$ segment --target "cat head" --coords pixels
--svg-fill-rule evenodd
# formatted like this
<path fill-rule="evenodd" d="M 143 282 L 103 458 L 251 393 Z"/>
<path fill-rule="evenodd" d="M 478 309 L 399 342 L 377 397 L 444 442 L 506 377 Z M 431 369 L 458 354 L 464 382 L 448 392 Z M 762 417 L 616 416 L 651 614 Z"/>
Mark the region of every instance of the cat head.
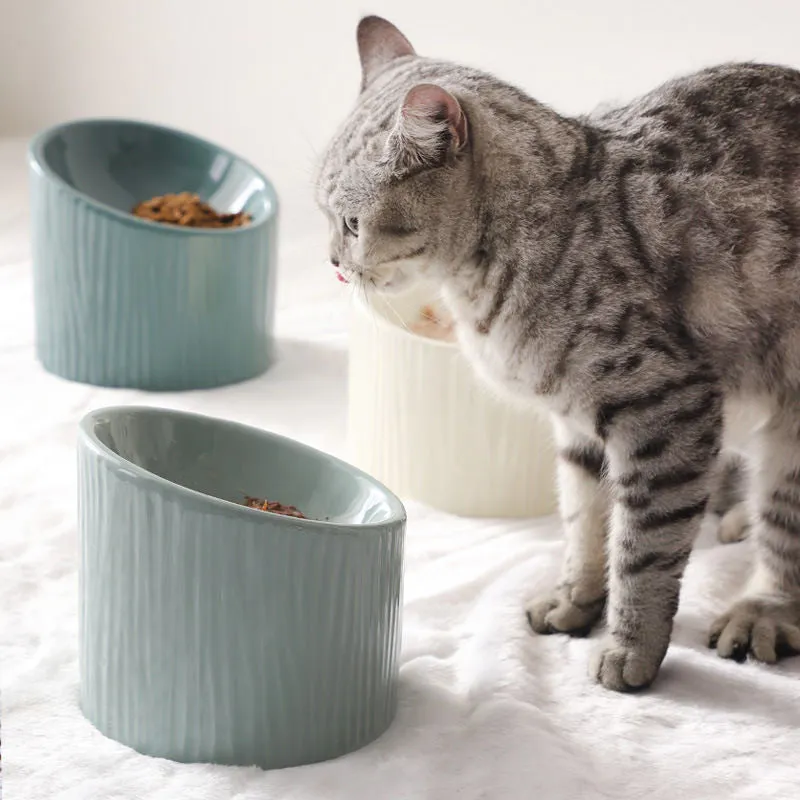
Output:
<path fill-rule="evenodd" d="M 317 183 L 317 201 L 330 223 L 330 260 L 343 279 L 373 290 L 392 292 L 404 288 L 418 277 L 466 259 L 477 201 L 472 185 L 470 126 L 464 106 L 443 84 L 453 83 L 454 67 L 419 57 L 408 40 L 394 25 L 378 17 L 366 17 L 358 24 L 357 41 L 362 71 L 361 90 L 357 105 L 325 153 Z"/>

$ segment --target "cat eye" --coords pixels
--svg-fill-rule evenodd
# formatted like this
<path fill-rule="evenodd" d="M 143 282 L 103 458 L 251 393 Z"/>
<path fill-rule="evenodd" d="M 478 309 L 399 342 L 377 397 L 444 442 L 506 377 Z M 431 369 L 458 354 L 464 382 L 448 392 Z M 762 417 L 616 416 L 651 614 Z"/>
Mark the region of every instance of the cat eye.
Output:
<path fill-rule="evenodd" d="M 344 221 L 346 229 L 354 236 L 358 237 L 359 228 L 358 221 L 358 217 L 346 217 Z"/>

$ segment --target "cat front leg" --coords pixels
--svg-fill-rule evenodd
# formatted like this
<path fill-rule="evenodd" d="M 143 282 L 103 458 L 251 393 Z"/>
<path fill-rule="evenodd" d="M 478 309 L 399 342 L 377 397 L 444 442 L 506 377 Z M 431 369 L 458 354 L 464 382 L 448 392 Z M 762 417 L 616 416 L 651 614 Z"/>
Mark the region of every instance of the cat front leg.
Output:
<path fill-rule="evenodd" d="M 558 455 L 557 471 L 560 512 L 566 536 L 566 551 L 559 582 L 554 590 L 535 600 L 526 610 L 531 629 L 540 634 L 565 633 L 574 636 L 586 636 L 602 615 L 606 596 L 606 529 L 608 513 L 608 497 L 605 482 L 605 454 L 602 441 L 578 432 L 565 418 L 554 416 L 553 423 Z"/>
<path fill-rule="evenodd" d="M 598 406 L 597 429 L 605 440 L 613 502 L 610 528 L 608 633 L 591 662 L 591 675 L 607 688 L 626 692 L 646 687 L 654 681 L 669 645 L 674 616 L 677 612 L 682 575 L 707 506 L 722 434 L 722 395 L 712 374 L 701 367 L 692 366 L 685 374 L 657 379 L 649 386 L 628 387 L 624 394 L 617 394 Z"/>

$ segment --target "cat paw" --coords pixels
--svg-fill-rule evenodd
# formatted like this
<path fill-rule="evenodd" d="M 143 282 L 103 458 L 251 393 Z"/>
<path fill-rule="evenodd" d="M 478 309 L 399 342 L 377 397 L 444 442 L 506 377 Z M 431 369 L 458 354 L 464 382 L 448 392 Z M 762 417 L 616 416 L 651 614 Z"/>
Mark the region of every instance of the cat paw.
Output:
<path fill-rule="evenodd" d="M 539 634 L 563 633 L 576 637 L 583 637 L 588 635 L 601 616 L 604 608 L 605 598 L 601 597 L 593 600 L 584 600 L 572 584 L 565 584 L 556 588 L 552 594 L 538 599 L 529 605 L 527 609 L 528 622 L 533 631 Z"/>
<path fill-rule="evenodd" d="M 632 692 L 641 690 L 650 686 L 658 673 L 663 656 L 660 650 L 647 651 L 649 649 L 619 645 L 610 635 L 599 646 L 590 662 L 590 676 L 600 683 L 607 689 L 619 692 Z"/>
<path fill-rule="evenodd" d="M 749 532 L 750 522 L 748 510 L 746 504 L 740 503 L 731 508 L 724 514 L 720 520 L 718 530 L 718 538 L 720 542 L 725 544 L 741 542 L 747 538 Z"/>
<path fill-rule="evenodd" d="M 708 643 L 710 648 L 716 648 L 719 657 L 743 662 L 748 654 L 758 661 L 771 664 L 783 657 L 800 653 L 800 601 L 787 599 L 771 599 L 745 598 L 737 603 L 727 612 L 714 621 L 710 629 Z"/>

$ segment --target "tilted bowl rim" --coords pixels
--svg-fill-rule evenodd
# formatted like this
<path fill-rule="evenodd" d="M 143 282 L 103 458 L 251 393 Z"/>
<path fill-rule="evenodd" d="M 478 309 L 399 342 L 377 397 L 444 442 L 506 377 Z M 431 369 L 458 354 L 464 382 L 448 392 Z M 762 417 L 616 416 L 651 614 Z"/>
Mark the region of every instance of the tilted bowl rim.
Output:
<path fill-rule="evenodd" d="M 376 293 L 365 294 L 357 291 L 353 296 L 353 303 L 359 314 L 371 320 L 381 332 L 413 341 L 415 345 L 424 348 L 428 347 L 451 352 L 456 352 L 460 350 L 458 342 L 447 341 L 424 336 L 402 327 L 385 317 L 368 297 L 381 297 L 386 303 L 390 303 L 390 296 L 382 296 Z"/>
<path fill-rule="evenodd" d="M 248 160 L 212 141 L 176 128 L 143 120 L 112 117 L 93 117 L 66 121 L 47 128 L 34 135 L 28 146 L 28 163 L 30 168 L 57 185 L 73 197 L 79 199 L 98 213 L 123 223 L 162 235 L 183 236 L 231 236 L 252 234 L 275 220 L 279 210 L 279 200 L 273 183 Z M 70 185 L 51 168 L 44 156 L 44 148 L 51 139 L 64 130 L 100 124 L 107 125 L 127 125 L 166 133 L 202 145 L 243 164 L 264 183 L 264 190 L 270 201 L 269 211 L 261 220 L 244 226 L 227 228 L 203 228 L 164 224 L 138 217 L 113 207 Z"/>
<path fill-rule="evenodd" d="M 209 415 L 152 406 L 125 405 L 99 408 L 87 413 L 79 422 L 79 443 L 95 457 L 131 472 L 139 485 L 154 484 L 157 488 L 166 489 L 179 496 L 202 501 L 226 514 L 240 515 L 250 523 L 259 521 L 263 524 L 305 528 L 309 532 L 324 532 L 348 534 L 383 530 L 398 524 L 406 525 L 407 517 L 405 507 L 398 497 L 373 476 L 336 457 L 291 438 L 255 427 Z M 390 517 L 377 522 L 337 522 L 272 514 L 195 490 L 160 476 L 121 456 L 98 439 L 94 431 L 96 419 L 105 415 L 136 412 L 210 422 L 219 428 L 239 430 L 269 443 L 281 443 L 306 453 L 312 457 L 332 465 L 337 465 L 354 475 L 365 479 L 382 494 L 390 509 Z"/>

